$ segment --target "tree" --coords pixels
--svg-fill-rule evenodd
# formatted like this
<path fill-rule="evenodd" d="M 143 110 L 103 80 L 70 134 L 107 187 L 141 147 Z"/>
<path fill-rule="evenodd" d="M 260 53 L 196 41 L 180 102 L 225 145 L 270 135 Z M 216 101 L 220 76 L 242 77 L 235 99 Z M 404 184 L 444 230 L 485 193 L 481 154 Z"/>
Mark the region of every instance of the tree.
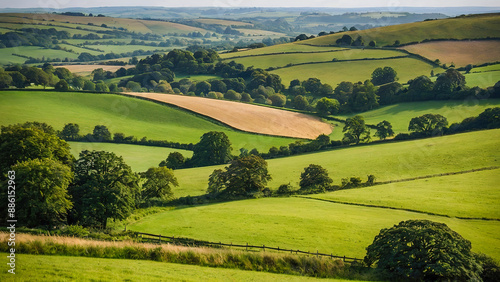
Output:
<path fill-rule="evenodd" d="M 251 155 L 239 158 L 231 162 L 231 164 L 223 170 L 215 170 L 209 178 L 209 186 L 208 193 L 221 193 L 230 196 L 240 196 L 263 191 L 267 182 L 272 179 L 268 172 L 267 166 L 267 162 L 259 156 Z"/>
<path fill-rule="evenodd" d="M 233 90 L 228 90 L 224 96 L 225 99 L 234 100 L 240 100 L 242 99 L 242 95 L 239 93 Z"/>
<path fill-rule="evenodd" d="M 438 93 L 443 93 L 448 94 L 454 91 L 458 91 L 464 88 L 466 83 L 465 78 L 460 72 L 454 69 L 448 69 L 446 72 L 439 75 L 434 85 L 434 91 Z"/>
<path fill-rule="evenodd" d="M 68 190 L 74 201 L 74 207 L 70 214 L 70 222 L 87 226 L 106 228 L 108 219 L 122 220 L 128 217 L 134 209 L 137 197 L 139 193 L 138 179 L 137 175 L 133 173 L 130 167 L 124 162 L 122 157 L 118 157 L 113 153 L 102 151 L 89 151 L 85 150 L 80 153 L 79 158 L 74 164 L 75 180 Z"/>
<path fill-rule="evenodd" d="M 394 136 L 394 132 L 392 129 L 392 125 L 387 121 L 385 120 L 379 123 L 378 123 L 376 127 L 377 127 L 375 135 L 381 139 L 386 139 L 387 137 Z"/>
<path fill-rule="evenodd" d="M 174 170 L 180 168 L 184 166 L 185 160 L 184 156 L 181 153 L 177 152 L 171 152 L 168 156 L 166 160 L 161 162 L 159 166 L 161 167 L 165 166 L 166 167 Z"/>
<path fill-rule="evenodd" d="M 305 171 L 301 173 L 299 186 L 301 190 L 310 190 L 325 191 L 326 187 L 327 189 L 333 181 L 328 175 L 328 171 L 320 165 L 311 164 L 303 170 Z"/>
<path fill-rule="evenodd" d="M 178 183 L 177 179 L 174 175 L 173 170 L 166 167 L 160 167 L 156 168 L 150 168 L 145 172 L 140 174 L 141 178 L 147 179 L 143 185 L 141 194 L 143 199 L 158 198 L 166 199 L 174 196 L 171 187 L 172 186 L 178 187 Z"/>
<path fill-rule="evenodd" d="M 68 211 L 72 206 L 67 189 L 73 177 L 70 167 L 59 162 L 48 158 L 42 159 L 32 159 L 15 164 L 12 168 L 16 173 L 16 186 L 23 188 L 16 191 L 16 203 L 20 208 L 16 210 L 16 218 L 28 227 L 45 226 L 51 227 L 65 223 Z"/>
<path fill-rule="evenodd" d="M 218 132 L 212 131 L 207 133 L 206 133 L 201 137 L 200 142 L 195 145 L 193 149 L 193 155 L 191 161 L 194 165 L 200 166 L 211 165 L 223 164 L 228 162 L 232 159 L 231 152 L 231 143 L 227 135 L 223 132 Z"/>
<path fill-rule="evenodd" d="M 66 81 L 67 80 L 62 79 L 60 81 L 59 79 L 59 83 L 58 81 L 55 86 L 55 90 L 60 91 L 68 91 L 70 90 L 70 86 L 69 85 Z"/>
<path fill-rule="evenodd" d="M 129 89 L 134 92 L 140 92 L 142 91 L 141 84 L 137 82 L 133 81 L 128 81 L 126 85 L 126 88 Z"/>
<path fill-rule="evenodd" d="M 434 99 L 435 95 L 432 91 L 435 84 L 426 76 L 420 76 L 412 80 L 408 81 L 409 86 L 408 87 L 407 95 L 408 95 L 410 101 L 418 101 L 429 100 Z"/>
<path fill-rule="evenodd" d="M 62 139 L 67 140 L 76 140 L 80 137 L 79 134 L 79 126 L 78 124 L 70 123 L 68 124 L 66 124 L 63 129 L 60 133 L 59 135 Z"/>
<path fill-rule="evenodd" d="M 94 141 L 100 141 L 98 142 L 107 141 L 111 141 L 112 139 L 111 134 L 105 125 L 96 125 L 94 128 L 92 136 L 94 139 Z"/>
<path fill-rule="evenodd" d="M 401 91 L 402 87 L 402 85 L 401 84 L 397 82 L 393 82 L 385 85 L 380 86 L 375 94 L 379 97 L 379 101 L 380 105 L 385 105 L 392 104 L 398 102 L 399 95 Z"/>
<path fill-rule="evenodd" d="M 397 77 L 397 73 L 396 72 L 393 68 L 387 66 L 383 68 L 380 67 L 375 69 L 372 74 L 372 83 L 375 85 L 379 85 L 388 83 L 396 81 Z"/>
<path fill-rule="evenodd" d="M 437 114 L 426 114 L 418 117 L 412 118 L 409 124 L 408 130 L 423 134 L 428 136 L 433 135 L 438 135 L 442 134 L 443 129 L 448 125 L 448 121 L 444 116 Z"/>
<path fill-rule="evenodd" d="M 342 38 L 339 39 L 335 42 L 339 45 L 345 45 L 349 46 L 352 45 L 353 41 L 352 37 L 348 35 L 343 35 Z"/>
<path fill-rule="evenodd" d="M 108 86 L 102 81 L 98 81 L 95 85 L 95 91 L 100 92 L 109 92 L 110 90 Z"/>
<path fill-rule="evenodd" d="M 201 93 L 207 94 L 211 89 L 211 84 L 209 82 L 205 81 L 201 81 L 196 84 L 196 89 L 195 91 L 196 95 L 200 96 Z"/>
<path fill-rule="evenodd" d="M 7 88 L 11 85 L 13 84 L 13 80 L 11 76 L 8 74 L 4 72 L 0 72 L 0 88 Z"/>
<path fill-rule="evenodd" d="M 340 106 L 339 102 L 335 99 L 331 99 L 324 97 L 319 100 L 318 101 L 316 105 L 316 109 L 318 113 L 325 116 L 331 114 L 335 114 L 339 112 Z"/>
<path fill-rule="evenodd" d="M 453 281 L 480 280 L 479 276 L 481 268 L 475 259 L 471 250 L 471 243 L 443 223 L 439 223 L 426 220 L 408 220 L 386 229 L 382 229 L 371 245 L 367 247 L 367 253 L 364 260 L 368 265 L 377 264 L 377 268 L 386 272 L 390 280 L 435 281 Z"/>
<path fill-rule="evenodd" d="M 83 86 L 83 88 L 81 89 L 88 91 L 95 91 L 95 84 L 93 82 L 86 80 L 85 79 Z"/>
<path fill-rule="evenodd" d="M 17 88 L 25 88 L 26 85 L 27 87 L 27 80 L 25 76 L 18 71 L 14 71 L 9 73 L 12 78 L 12 85 L 16 87 Z"/>
<path fill-rule="evenodd" d="M 347 119 L 344 127 L 342 132 L 345 132 L 344 139 L 349 142 L 355 142 L 357 145 L 361 141 L 369 140 L 370 131 L 365 124 L 364 118 L 359 115 L 355 116 Z"/>
<path fill-rule="evenodd" d="M 302 110 L 306 109 L 306 108 L 309 104 L 308 100 L 303 96 L 302 95 L 298 95 L 293 99 L 292 104 L 295 109 Z"/>
<path fill-rule="evenodd" d="M 268 97 L 272 101 L 272 105 L 274 106 L 281 107 L 285 106 L 287 100 L 285 95 L 279 94 L 274 94 Z"/>
<path fill-rule="evenodd" d="M 42 123 L 27 123 L 5 126 L 1 126 L 0 143 L 0 171 L 7 172 L 11 166 L 19 162 L 35 159 L 49 158 L 60 162 L 65 165 L 71 165 L 73 160 L 68 143 L 56 136 L 54 130 L 46 124 Z"/>

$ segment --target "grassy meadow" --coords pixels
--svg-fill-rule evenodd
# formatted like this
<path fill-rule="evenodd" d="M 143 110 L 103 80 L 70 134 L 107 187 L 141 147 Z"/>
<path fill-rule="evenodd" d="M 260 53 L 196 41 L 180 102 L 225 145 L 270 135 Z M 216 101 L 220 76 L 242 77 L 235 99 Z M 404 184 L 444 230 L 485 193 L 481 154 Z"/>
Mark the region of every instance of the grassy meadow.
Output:
<path fill-rule="evenodd" d="M 100 150 L 114 153 L 119 156 L 122 156 L 126 164 L 127 164 L 131 167 L 133 171 L 140 172 L 145 171 L 151 167 L 157 167 L 161 161 L 166 159 L 171 152 L 179 152 L 186 158 L 192 156 L 192 151 L 168 148 L 125 144 L 103 143 L 72 142 L 71 142 L 67 142 L 70 144 L 72 155 L 78 158 L 79 153 L 84 150 Z"/>
<path fill-rule="evenodd" d="M 421 75 L 425 75 L 429 76 L 432 70 L 436 74 L 443 72 L 445 70 L 433 66 L 420 60 L 409 58 L 400 58 L 396 59 L 340 62 L 335 62 L 294 66 L 270 71 L 272 73 L 279 75 L 284 85 L 289 85 L 290 81 L 296 79 L 305 80 L 310 77 L 320 79 L 322 83 L 330 84 L 334 88 L 342 81 L 356 82 L 371 79 L 371 75 L 376 68 L 380 67 L 391 66 L 397 72 L 398 80 L 402 84 Z"/>
<path fill-rule="evenodd" d="M 427 215 L 403 211 L 338 204 L 303 198 L 292 197 L 290 198 L 268 198 L 238 201 L 216 204 L 181 208 L 148 216 L 128 226 L 127 229 L 168 236 L 185 237 L 218 242 L 264 245 L 275 247 L 297 249 L 305 251 L 329 253 L 360 258 L 364 257 L 366 248 L 382 228 L 388 228 L 404 220 L 415 219 L 425 219 L 445 223 L 451 228 L 472 242 L 473 251 L 485 253 L 500 260 L 500 223 L 496 221 L 468 220 Z"/>
<path fill-rule="evenodd" d="M 357 176 L 366 181 L 366 176 L 372 174 L 377 177 L 377 181 L 387 181 L 451 172 L 461 171 L 499 165 L 500 154 L 497 149 L 500 136 L 500 130 L 492 130 L 475 132 L 425 139 L 402 142 L 381 144 L 338 149 L 328 151 L 267 160 L 269 172 L 273 178 L 267 185 L 272 189 L 277 189 L 279 185 L 289 183 L 297 189 L 299 188 L 300 175 L 309 164 L 318 164 L 327 169 L 335 184 L 340 184 L 342 178 Z M 216 169 L 222 169 L 225 165 L 176 170 L 175 174 L 181 184 L 173 190 L 175 197 L 200 195 L 206 192 L 209 175 Z"/>
<path fill-rule="evenodd" d="M 500 219 L 500 190 L 497 185 L 500 180 L 500 169 L 495 169 L 462 174 L 437 177 L 404 182 L 393 183 L 357 189 L 342 190 L 318 195 L 308 195 L 307 197 L 351 203 L 389 207 L 397 209 L 402 208 L 455 217 L 478 218 L 489 218 Z"/>
<path fill-rule="evenodd" d="M 0 280 L 5 281 L 79 281 L 198 281 L 202 279 L 206 281 L 251 281 L 255 280 L 266 281 L 314 281 L 319 279 L 308 277 L 240 270 L 197 266 L 193 265 L 137 260 L 58 256 L 38 255 L 16 254 L 17 262 L 15 276 L 5 271 L 0 272 Z M 0 253 L 3 258 L 8 253 Z"/>
<path fill-rule="evenodd" d="M 221 53 L 220 56 L 222 59 L 226 59 L 236 57 L 245 56 L 260 55 L 274 53 L 304 52 L 330 51 L 350 50 L 349 49 L 336 47 L 324 47 L 312 46 L 294 43 L 285 43 L 287 44 L 282 44 L 265 47 L 261 48 L 246 50 L 235 52 Z"/>
<path fill-rule="evenodd" d="M 60 130 L 67 123 L 77 123 L 80 127 L 80 134 L 91 133 L 95 125 L 106 125 L 111 133 L 121 132 L 127 136 L 132 135 L 139 139 L 145 136 L 149 139 L 158 140 L 165 140 L 183 143 L 197 143 L 203 134 L 210 131 L 222 131 L 227 134 L 231 142 L 235 155 L 242 148 L 251 149 L 255 147 L 262 151 L 266 151 L 272 146 L 287 145 L 296 139 L 275 137 L 239 132 L 215 123 L 210 120 L 181 110 L 147 101 L 118 95 L 108 94 L 40 92 L 6 91 L 0 93 L 0 112 L 5 113 L 0 125 L 5 125 L 30 121 L 45 122 Z"/>

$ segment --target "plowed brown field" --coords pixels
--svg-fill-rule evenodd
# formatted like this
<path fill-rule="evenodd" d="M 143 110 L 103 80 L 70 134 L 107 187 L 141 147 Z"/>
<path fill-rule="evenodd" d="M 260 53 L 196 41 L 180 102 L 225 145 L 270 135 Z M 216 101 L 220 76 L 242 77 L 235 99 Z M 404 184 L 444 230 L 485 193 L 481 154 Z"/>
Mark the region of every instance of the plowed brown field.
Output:
<path fill-rule="evenodd" d="M 431 60 L 439 59 L 441 63 L 449 64 L 454 63 L 458 68 L 470 64 L 482 64 L 484 63 L 500 61 L 500 40 L 489 40 L 487 41 L 447 41 L 431 42 L 409 45 L 401 48 L 411 52 L 421 55 Z"/>
<path fill-rule="evenodd" d="M 330 125 L 323 122 L 318 118 L 303 114 L 261 106 L 222 100 L 217 100 L 199 97 L 151 93 L 123 93 L 129 95 L 171 104 L 192 111 L 219 121 L 229 126 L 243 131 L 271 135 L 313 139 L 322 134 L 329 134 L 333 131 Z"/>

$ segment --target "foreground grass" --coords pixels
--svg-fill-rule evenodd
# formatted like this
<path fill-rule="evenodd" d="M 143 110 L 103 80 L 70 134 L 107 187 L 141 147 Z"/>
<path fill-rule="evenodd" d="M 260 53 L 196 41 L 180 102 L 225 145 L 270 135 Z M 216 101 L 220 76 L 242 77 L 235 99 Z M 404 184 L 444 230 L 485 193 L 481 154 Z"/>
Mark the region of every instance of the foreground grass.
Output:
<path fill-rule="evenodd" d="M 0 112 L 4 114 L 0 120 L 0 125 L 5 125 L 30 121 L 46 122 L 60 131 L 66 123 L 77 123 L 80 127 L 80 134 L 91 133 L 95 125 L 106 125 L 112 133 L 121 132 L 127 136 L 132 135 L 139 139 L 145 136 L 150 139 L 184 143 L 197 143 L 202 135 L 209 131 L 222 131 L 226 133 L 232 143 L 234 152 L 238 153 L 240 148 L 251 149 L 255 147 L 262 151 L 266 151 L 272 146 L 287 145 L 295 140 L 288 138 L 274 137 L 245 133 L 214 123 L 209 120 L 181 110 L 147 101 L 118 95 L 107 94 L 44 92 L 2 91 L 0 95 Z"/>
<path fill-rule="evenodd" d="M 416 210 L 424 212 L 447 215 L 452 217 L 487 218 L 500 219 L 500 190 L 498 184 L 500 173 L 499 169 L 425 179 L 406 182 L 394 183 L 357 189 L 342 190 L 323 194 L 310 195 L 306 197 L 352 203 Z"/>
<path fill-rule="evenodd" d="M 119 156 L 123 157 L 125 162 L 131 167 L 133 171 L 139 172 L 144 171 L 151 167 L 157 167 L 161 161 L 166 159 L 170 153 L 175 151 L 180 153 L 186 158 L 192 156 L 192 151 L 168 148 L 136 145 L 124 144 L 102 143 L 74 142 L 68 142 L 71 148 L 71 152 L 75 158 L 78 158 L 80 152 L 84 150 L 98 150 L 112 152 Z"/>
<path fill-rule="evenodd" d="M 204 267 L 191 265 L 122 259 L 112 259 L 77 257 L 17 254 L 16 276 L 3 271 L 0 274 L 0 280 L 5 281 L 127 281 L 312 281 L 318 279 L 310 277 L 305 277 L 230 269 Z M 0 253 L 3 258 L 8 253 Z"/>
<path fill-rule="evenodd" d="M 52 236 L 42 236 L 22 234 L 16 234 L 16 255 L 21 254 L 52 255 L 83 256 L 96 258 L 129 259 L 188 264 L 195 265 L 269 272 L 330 278 L 347 275 L 351 278 L 360 277 L 355 273 L 351 273 L 341 260 L 309 256 L 272 253 L 256 253 L 226 249 L 199 248 L 165 245 L 135 243 L 128 241 L 117 242 L 101 241 L 94 241 L 76 238 Z M 2 244 L 0 252 L 6 252 L 8 248 L 6 243 L 8 238 L 8 233 L 0 233 L 0 240 Z"/>
<path fill-rule="evenodd" d="M 500 153 L 498 149 L 498 141 L 500 137 L 500 129 L 459 134 L 419 140 L 344 148 L 328 151 L 268 160 L 268 169 L 273 179 L 267 185 L 272 189 L 277 189 L 279 185 L 289 183 L 297 189 L 299 188 L 300 175 L 309 164 L 318 164 L 327 169 L 335 184 L 340 184 L 342 178 L 357 176 L 366 181 L 366 176 L 372 174 L 376 176 L 378 181 L 387 181 L 450 172 L 454 172 L 500 165 Z M 197 195 L 204 194 L 206 190 L 209 176 L 214 170 L 225 166 L 212 166 L 199 168 L 176 170 L 175 174 L 181 185 L 173 191 L 176 196 Z"/>
<path fill-rule="evenodd" d="M 366 123 L 375 125 L 384 120 L 388 121 L 392 124 L 394 132 L 398 133 L 403 132 L 408 132 L 408 126 L 411 119 L 415 117 L 430 113 L 433 114 L 439 114 L 445 116 L 450 124 L 460 122 L 466 118 L 478 115 L 486 109 L 500 106 L 500 99 L 485 99 L 483 100 L 471 99 L 469 100 L 445 101 L 430 101 L 420 102 L 402 103 L 381 107 L 377 109 L 365 112 L 359 114 L 364 117 Z M 351 114 L 349 115 L 337 116 L 343 119 L 357 115 L 357 114 Z M 375 134 L 374 129 L 371 134 Z"/>
<path fill-rule="evenodd" d="M 363 258 L 366 253 L 365 249 L 373 240 L 382 228 L 388 228 L 402 221 L 412 219 L 424 219 L 445 223 L 451 228 L 472 242 L 473 251 L 482 252 L 500 260 L 500 221 L 465 220 L 394 210 L 338 204 L 323 201 L 292 197 L 293 198 L 268 198 L 239 201 L 177 209 L 148 216 L 128 226 L 130 230 L 192 238 L 217 242 L 262 245 L 315 252 L 332 253 L 336 255 Z"/>

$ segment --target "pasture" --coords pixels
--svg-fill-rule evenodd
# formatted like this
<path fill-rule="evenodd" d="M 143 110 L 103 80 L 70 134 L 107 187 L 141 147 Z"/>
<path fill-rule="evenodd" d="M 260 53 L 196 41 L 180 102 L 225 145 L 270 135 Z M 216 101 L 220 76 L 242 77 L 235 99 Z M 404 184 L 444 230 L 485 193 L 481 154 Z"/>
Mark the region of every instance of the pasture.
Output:
<path fill-rule="evenodd" d="M 254 105 L 250 104 L 224 100 L 218 100 L 199 97 L 166 94 L 148 93 L 124 93 L 124 94 L 162 102 L 170 104 L 192 111 L 219 121 L 232 127 L 243 131 L 269 135 L 299 138 L 313 139 L 322 134 L 331 134 L 331 129 L 330 125 L 315 117 L 299 113 Z"/>
<path fill-rule="evenodd" d="M 192 151 L 177 149 L 161 147 L 146 146 L 125 144 L 103 143 L 75 142 L 68 142 L 71 148 L 71 152 L 73 156 L 78 159 L 79 153 L 84 150 L 92 151 L 92 150 L 112 152 L 119 156 L 122 156 L 126 164 L 130 166 L 133 171 L 140 172 L 145 171 L 151 167 L 158 167 L 159 163 L 167 158 L 171 152 L 179 152 L 186 158 L 192 156 Z"/>
<path fill-rule="evenodd" d="M 172 142 L 189 143 L 197 143 L 203 134 L 210 131 L 221 131 L 226 133 L 232 143 L 233 152 L 239 155 L 239 148 L 251 149 L 255 147 L 262 151 L 266 151 L 272 146 L 287 145 L 296 139 L 251 134 L 233 130 L 225 126 L 215 123 L 211 120 L 177 109 L 163 105 L 130 97 L 110 94 L 41 92 L 3 91 L 0 95 L 0 112 L 4 113 L 0 124 L 5 125 L 30 121 L 45 122 L 60 130 L 67 123 L 77 123 L 80 127 L 80 134 L 91 133 L 95 125 L 106 125 L 111 133 L 121 132 L 128 136 L 133 135 L 139 139 L 145 136 L 151 140 L 167 140 Z"/>
<path fill-rule="evenodd" d="M 42 47 L 36 46 L 17 46 L 19 47 L 4 48 L 0 48 L 0 64 L 23 64 L 29 58 L 19 57 L 12 54 L 17 54 L 40 59 L 43 57 L 47 59 L 60 59 L 62 60 L 66 58 L 72 59 L 76 59 L 79 55 L 76 53 L 72 53 L 65 51 L 61 50 L 47 49 Z"/>
<path fill-rule="evenodd" d="M 456 67 L 463 67 L 469 64 L 475 65 L 479 65 L 484 63 L 500 61 L 500 41 L 489 40 L 485 41 L 447 41 L 429 42 L 405 46 L 400 48 L 413 53 L 418 54 L 433 61 L 439 59 L 440 63 L 450 65 L 453 63 Z"/>
<path fill-rule="evenodd" d="M 300 175 L 309 164 L 319 164 L 329 171 L 329 176 L 333 179 L 333 184 L 340 185 L 341 179 L 356 176 L 366 181 L 366 176 L 372 174 L 377 177 L 377 181 L 387 181 L 444 173 L 461 171 L 499 165 L 500 154 L 497 147 L 500 136 L 500 129 L 451 135 L 440 137 L 402 142 L 370 145 L 337 149 L 328 151 L 267 160 L 269 172 L 273 179 L 267 184 L 272 190 L 276 189 L 282 184 L 291 184 L 295 189 L 299 188 Z M 223 168 L 223 166 L 215 166 L 176 170 L 175 174 L 181 185 L 173 190 L 177 197 L 192 195 L 190 196 L 205 194 L 208 184 L 208 179 L 213 170 Z"/>
<path fill-rule="evenodd" d="M 289 43 L 283 44 L 276 45 L 260 48 L 242 51 L 237 52 L 221 53 L 220 56 L 222 59 L 226 59 L 234 57 L 258 55 L 274 53 L 304 52 L 330 51 L 333 50 L 337 51 L 344 50 L 348 50 L 350 49 L 335 47 L 325 47 L 311 46 L 293 43 Z"/>
<path fill-rule="evenodd" d="M 471 241 L 473 251 L 485 253 L 500 260 L 500 223 L 495 221 L 465 220 L 402 211 L 337 204 L 318 200 L 290 197 L 292 198 L 267 198 L 229 202 L 217 204 L 180 208 L 147 216 L 127 227 L 127 229 L 168 236 L 185 237 L 216 242 L 222 241 L 227 243 L 264 245 L 275 247 L 297 249 L 305 251 L 329 253 L 359 258 L 363 258 L 366 253 L 365 249 L 382 228 L 388 228 L 404 220 L 415 219 L 426 219 L 444 223 L 467 239 Z"/>
<path fill-rule="evenodd" d="M 493 86 L 499 81 L 500 81 L 500 71 L 496 71 L 472 72 L 468 74 L 464 74 L 466 81 L 466 85 L 469 87 L 473 87 L 477 86 L 481 88 L 487 88 Z"/>
<path fill-rule="evenodd" d="M 334 59 L 339 60 L 353 60 L 369 58 L 384 58 L 398 56 L 406 56 L 406 54 L 401 52 L 390 50 L 350 49 L 341 51 L 318 53 L 310 53 L 280 54 L 262 55 L 253 57 L 235 58 L 236 59 L 230 58 L 225 61 L 234 61 L 237 63 L 241 63 L 247 67 L 252 66 L 265 69 L 271 67 L 283 67 L 289 64 L 301 64 L 311 62 L 329 62 Z M 320 64 L 315 66 L 321 68 Z"/>
<path fill-rule="evenodd" d="M 374 28 L 365 30 L 352 31 L 324 36 L 304 41 L 303 44 L 322 45 L 332 45 L 336 44 L 336 40 L 340 38 L 344 35 L 349 35 L 355 39 L 361 35 L 365 42 L 376 41 L 377 46 L 392 45 L 397 39 L 402 44 L 413 42 L 419 42 L 426 39 L 444 39 L 448 38 L 459 39 L 484 39 L 488 37 L 499 37 L 500 33 L 500 14 L 481 14 L 476 15 L 452 18 L 412 23 Z"/>
<path fill-rule="evenodd" d="M 291 81 L 295 79 L 305 80 L 308 78 L 316 78 L 320 79 L 322 83 L 330 84 L 334 88 L 342 81 L 356 82 L 371 79 L 371 75 L 376 68 L 388 66 L 392 67 L 397 73 L 398 81 L 403 84 L 410 80 L 422 75 L 430 75 L 431 70 L 436 74 L 445 71 L 441 68 L 438 68 L 419 60 L 411 58 L 401 58 L 397 59 L 375 60 L 323 63 L 294 66 L 270 71 L 272 73 L 279 75 L 286 86 Z"/>
<path fill-rule="evenodd" d="M 377 109 L 358 114 L 363 116 L 367 124 L 375 125 L 384 120 L 388 121 L 392 124 L 394 133 L 408 132 L 409 123 L 412 118 L 429 113 L 442 115 L 447 118 L 449 125 L 453 123 L 460 122 L 466 118 L 478 115 L 486 109 L 494 107 L 500 107 L 500 99 L 487 99 L 483 100 L 473 99 L 467 99 L 463 100 L 437 101 L 416 102 L 395 104 L 381 107 Z M 339 118 L 346 119 L 357 114 L 346 115 L 338 116 Z M 374 129 L 371 134 L 375 133 Z"/>
<path fill-rule="evenodd" d="M 195 19 L 195 21 L 205 24 L 215 25 L 230 26 L 253 26 L 254 24 L 241 21 L 229 20 L 224 19 L 206 18 L 198 18 L 200 19 Z"/>
<path fill-rule="evenodd" d="M 404 182 L 386 184 L 363 188 L 343 190 L 323 194 L 307 195 L 307 197 L 351 203 L 370 205 L 400 209 L 409 209 L 455 217 L 500 219 L 500 190 L 497 185 L 500 180 L 500 169 L 495 169 L 455 175 L 437 177 Z"/>
<path fill-rule="evenodd" d="M 48 281 L 58 281 L 62 279 L 70 281 L 125 281 L 194 281 L 194 272 L 196 277 L 211 281 L 247 281 L 251 280 L 270 281 L 315 281 L 319 279 L 307 277 L 289 275 L 221 268 L 205 267 L 192 265 L 140 260 L 96 258 L 65 256 L 43 255 L 16 254 L 17 261 L 15 279 L 22 281 L 32 281 L 42 279 Z M 13 275 L 3 270 L 0 274 L 0 281 L 11 281 Z M 8 253 L 0 253 L 3 258 Z"/>

